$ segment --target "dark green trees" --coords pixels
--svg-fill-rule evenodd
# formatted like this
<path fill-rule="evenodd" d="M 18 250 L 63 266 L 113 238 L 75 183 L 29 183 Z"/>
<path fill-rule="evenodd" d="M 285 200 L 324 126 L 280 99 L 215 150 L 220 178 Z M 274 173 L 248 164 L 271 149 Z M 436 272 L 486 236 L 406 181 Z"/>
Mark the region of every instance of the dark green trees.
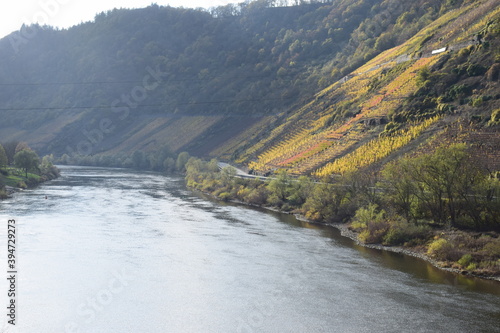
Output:
<path fill-rule="evenodd" d="M 0 143 L 0 168 L 4 167 L 8 165 L 8 159 L 5 151 L 3 146 Z"/>
<path fill-rule="evenodd" d="M 408 220 L 429 219 L 436 223 L 450 227 L 458 227 L 480 229 L 486 229 L 499 226 L 500 206 L 500 185 L 498 179 L 492 178 L 477 165 L 470 156 L 466 144 L 456 144 L 451 146 L 438 148 L 433 154 L 420 156 L 415 158 L 405 158 L 387 165 L 383 172 L 383 178 L 387 189 L 386 198 L 393 207 Z"/>
<path fill-rule="evenodd" d="M 25 149 L 16 153 L 14 157 L 14 162 L 17 167 L 24 170 L 25 174 L 25 177 L 28 178 L 28 171 L 36 169 L 38 169 L 39 163 L 40 165 L 40 160 L 38 156 L 34 151 L 26 149 Z"/>

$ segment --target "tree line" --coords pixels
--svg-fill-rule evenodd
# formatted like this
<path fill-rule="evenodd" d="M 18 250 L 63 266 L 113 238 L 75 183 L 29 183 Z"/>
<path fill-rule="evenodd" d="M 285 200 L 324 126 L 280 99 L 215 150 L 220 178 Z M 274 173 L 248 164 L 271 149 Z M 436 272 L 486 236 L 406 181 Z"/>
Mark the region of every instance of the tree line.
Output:
<path fill-rule="evenodd" d="M 121 168 L 127 168 L 131 169 L 155 171 L 169 173 L 181 173 L 185 171 L 185 166 L 191 155 L 187 152 L 181 152 L 177 154 L 172 152 L 167 145 L 165 145 L 157 150 L 147 152 L 140 150 L 129 153 L 122 152 L 114 154 L 105 154 L 87 155 L 71 154 L 73 155 L 64 154 L 55 160 L 56 163 L 63 165 L 72 165 Z"/>
<path fill-rule="evenodd" d="M 195 158 L 190 158 L 186 165 L 186 178 L 189 186 L 208 192 L 221 199 L 234 199 L 253 204 L 274 206 L 286 211 L 297 211 L 312 220 L 326 222 L 345 222 L 354 217 L 357 209 L 371 205 L 375 205 L 392 217 L 410 224 L 424 224 L 442 227 L 485 231 L 490 230 L 500 231 L 500 180 L 487 172 L 470 157 L 466 144 L 455 144 L 437 148 L 434 153 L 415 157 L 406 157 L 387 164 L 378 174 L 364 171 L 354 171 L 341 176 L 327 177 L 320 179 L 314 179 L 308 176 L 292 177 L 284 170 L 279 170 L 275 176 L 266 181 L 238 178 L 230 168 L 224 168 L 219 172 L 216 159 L 208 162 Z"/>

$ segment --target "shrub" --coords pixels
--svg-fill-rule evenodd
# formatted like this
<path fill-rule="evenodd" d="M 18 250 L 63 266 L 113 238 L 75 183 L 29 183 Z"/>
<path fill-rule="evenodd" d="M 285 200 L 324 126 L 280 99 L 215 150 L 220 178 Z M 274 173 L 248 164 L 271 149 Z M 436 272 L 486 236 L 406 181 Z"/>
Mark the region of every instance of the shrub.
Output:
<path fill-rule="evenodd" d="M 223 192 L 218 195 L 218 198 L 224 201 L 229 201 L 231 198 L 231 194 L 227 192 Z"/>
<path fill-rule="evenodd" d="M 390 227 L 387 233 L 383 239 L 383 245 L 415 245 L 427 239 L 430 233 L 430 227 L 422 225 L 416 225 L 408 223 L 404 221 L 395 221 L 390 224 Z"/>
<path fill-rule="evenodd" d="M 305 216 L 308 220 L 315 221 L 315 222 L 322 221 L 322 217 L 320 213 L 318 212 L 316 212 L 306 211 Z"/>
<path fill-rule="evenodd" d="M 491 117 L 490 120 L 489 125 L 495 125 L 500 124 L 500 109 L 496 109 L 491 113 Z"/>
<path fill-rule="evenodd" d="M 469 56 L 471 52 L 471 49 L 469 48 L 462 48 L 464 49 L 460 49 L 458 53 L 458 57 L 460 58 L 464 58 Z"/>
<path fill-rule="evenodd" d="M 486 102 L 492 99 L 492 97 L 490 96 L 479 96 L 475 98 L 472 98 L 469 103 L 470 105 L 475 107 L 479 107 L 485 103 Z"/>
<path fill-rule="evenodd" d="M 500 75 L 500 64 L 497 63 L 492 65 L 486 74 L 487 80 L 490 81 L 496 81 L 499 79 Z"/>
<path fill-rule="evenodd" d="M 278 207 L 278 208 L 282 206 L 284 202 L 275 194 L 273 193 L 267 197 L 267 202 L 272 206 Z"/>
<path fill-rule="evenodd" d="M 449 249 L 452 246 L 446 239 L 440 238 L 431 243 L 428 248 L 427 253 L 427 254 L 431 256 L 439 259 L 443 259 L 444 255 Z"/>
<path fill-rule="evenodd" d="M 451 113 L 455 110 L 454 106 L 449 104 L 443 103 L 439 103 L 437 106 L 437 110 L 441 113 Z"/>
<path fill-rule="evenodd" d="M 476 269 L 477 267 L 478 266 L 474 263 L 470 263 L 466 268 L 466 270 L 471 271 Z"/>
<path fill-rule="evenodd" d="M 388 136 L 393 134 L 398 130 L 399 130 L 401 125 L 395 122 L 390 121 L 392 122 L 387 123 L 383 132 L 381 132 L 379 136 Z"/>
<path fill-rule="evenodd" d="M 477 76 L 485 74 L 485 73 L 487 69 L 483 66 L 479 64 L 471 64 L 467 67 L 466 71 L 468 76 L 472 77 L 473 76 Z"/>
<path fill-rule="evenodd" d="M 390 225 L 386 219 L 384 210 L 377 212 L 379 206 L 371 204 L 367 207 L 358 209 L 353 220 L 352 227 L 355 229 L 362 230 L 358 237 L 359 240 L 364 243 L 382 243 L 383 239 L 385 235 L 389 229 Z"/>
<path fill-rule="evenodd" d="M 218 188 L 212 192 L 210 193 L 215 197 L 219 197 L 219 195 L 223 192 L 227 192 L 227 188 L 225 187 L 221 187 L 219 188 Z"/>
<path fill-rule="evenodd" d="M 31 174 L 26 180 L 25 182 L 28 187 L 33 187 L 39 184 L 41 178 L 39 176 L 35 177 L 31 177 Z"/>
<path fill-rule="evenodd" d="M 467 85 L 463 84 L 459 84 L 461 85 L 455 85 L 450 88 L 447 92 L 445 96 L 443 96 L 443 102 L 452 101 L 459 98 L 462 98 L 470 94 L 472 89 Z"/>
<path fill-rule="evenodd" d="M 296 206 L 300 206 L 300 205 L 302 202 L 303 201 L 299 194 L 296 192 L 295 192 L 290 195 L 290 196 L 285 199 L 291 203 L 289 204 Z"/>
<path fill-rule="evenodd" d="M 472 260 L 472 255 L 470 254 L 465 254 L 459 259 L 457 263 L 463 267 L 467 267 L 471 264 Z"/>
<path fill-rule="evenodd" d="M 362 242 L 368 244 L 375 244 L 382 243 L 383 239 L 389 228 L 389 223 L 384 221 L 373 221 L 368 224 L 367 229 L 365 229 L 359 234 L 358 239 Z"/>
<path fill-rule="evenodd" d="M 496 259 L 500 260 L 500 238 L 496 238 L 489 241 L 484 247 L 484 249 L 485 255 L 490 257 Z"/>
<path fill-rule="evenodd" d="M 500 259 L 496 261 L 481 261 L 479 264 L 479 269 L 480 269 L 487 272 L 498 272 L 498 270 L 500 266 Z"/>
<path fill-rule="evenodd" d="M 251 191 L 249 188 L 242 186 L 241 185 L 237 192 L 237 198 L 242 201 L 247 202 L 248 202 L 247 198 Z"/>
<path fill-rule="evenodd" d="M 17 183 L 17 187 L 19 188 L 26 189 L 27 187 L 26 183 L 24 181 L 20 181 Z"/>
<path fill-rule="evenodd" d="M 355 229 L 359 229 L 366 228 L 369 223 L 374 221 L 376 222 L 380 221 L 384 219 L 385 211 L 383 210 L 378 213 L 377 214 L 378 206 L 374 204 L 370 204 L 369 206 L 360 208 L 357 210 L 353 219 L 352 227 Z"/>
<path fill-rule="evenodd" d="M 210 192 L 214 190 L 216 186 L 215 180 L 206 178 L 207 179 L 204 179 L 201 185 L 201 190 L 204 191 L 208 191 Z"/>
<path fill-rule="evenodd" d="M 251 190 L 245 199 L 248 202 L 252 204 L 261 205 L 265 204 L 267 200 L 267 194 L 264 189 L 260 188 L 256 188 Z"/>

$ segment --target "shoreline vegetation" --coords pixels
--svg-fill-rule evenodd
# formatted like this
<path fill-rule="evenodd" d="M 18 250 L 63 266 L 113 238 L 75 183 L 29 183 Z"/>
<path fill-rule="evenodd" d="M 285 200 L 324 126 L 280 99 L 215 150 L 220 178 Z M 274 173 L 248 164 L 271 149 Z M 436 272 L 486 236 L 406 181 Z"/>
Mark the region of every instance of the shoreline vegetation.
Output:
<path fill-rule="evenodd" d="M 21 190 L 35 187 L 42 183 L 59 177 L 60 173 L 58 169 L 53 164 L 54 159 L 52 155 L 44 156 L 41 160 L 36 152 L 31 149 L 25 142 L 9 142 L 0 145 L 0 200 L 8 198 L 14 193 Z"/>
<path fill-rule="evenodd" d="M 217 160 L 205 161 L 192 157 L 185 164 L 185 176 L 188 186 L 220 200 L 253 206 L 295 215 L 297 219 L 310 223 L 327 225 L 339 229 L 342 235 L 353 240 L 358 244 L 366 247 L 400 253 L 423 259 L 438 268 L 468 276 L 500 281 L 500 183 L 497 177 L 486 172 L 470 160 L 466 144 L 457 144 L 438 148 L 434 153 L 415 157 L 405 157 L 386 166 L 379 173 L 362 171 L 333 178 L 315 179 L 305 176 L 293 178 L 283 170 L 278 170 L 274 178 L 262 179 L 251 179 L 238 177 L 233 167 L 219 168 Z"/>

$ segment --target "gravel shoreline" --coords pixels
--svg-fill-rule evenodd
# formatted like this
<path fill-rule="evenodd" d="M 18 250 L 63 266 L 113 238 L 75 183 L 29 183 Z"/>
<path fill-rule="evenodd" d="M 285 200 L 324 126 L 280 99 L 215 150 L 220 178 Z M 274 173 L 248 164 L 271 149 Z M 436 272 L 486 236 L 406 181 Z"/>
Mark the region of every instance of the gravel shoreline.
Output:
<path fill-rule="evenodd" d="M 337 223 L 317 223 L 309 220 L 299 214 L 295 214 L 295 216 L 298 220 L 314 224 L 328 225 L 337 229 L 340 231 L 341 236 L 346 237 L 354 241 L 358 245 L 368 248 L 398 253 L 422 259 L 437 268 L 445 271 L 457 274 L 500 282 L 500 277 L 492 277 L 479 275 L 463 270 L 447 267 L 445 267 L 439 262 L 420 252 L 415 251 L 405 247 L 399 246 L 386 246 L 379 244 L 366 244 L 359 241 L 357 235 L 354 231 L 350 230 L 347 224 Z"/>
<path fill-rule="evenodd" d="M 9 197 L 13 194 L 21 190 L 10 186 L 5 186 L 5 190 L 8 197 L 9 195 Z"/>
<path fill-rule="evenodd" d="M 328 226 L 334 227 L 340 231 L 341 236 L 346 237 L 354 241 L 358 245 L 368 248 L 387 251 L 406 255 L 418 258 L 427 262 L 439 269 L 456 274 L 477 278 L 500 282 L 500 277 L 482 276 L 484 275 L 475 274 L 468 271 L 448 267 L 444 267 L 443 264 L 422 253 L 400 246 L 386 246 L 379 244 L 366 244 L 359 241 L 356 233 L 348 228 L 348 224 L 342 223 L 327 223 L 317 222 L 309 220 L 302 215 L 296 213 L 283 211 L 275 207 L 269 207 L 252 204 L 236 200 L 229 200 L 228 202 L 236 204 L 241 204 L 247 206 L 256 207 L 284 214 L 294 215 L 297 220 L 313 224 Z M 220 199 L 208 193 L 194 189 L 219 201 Z"/>

